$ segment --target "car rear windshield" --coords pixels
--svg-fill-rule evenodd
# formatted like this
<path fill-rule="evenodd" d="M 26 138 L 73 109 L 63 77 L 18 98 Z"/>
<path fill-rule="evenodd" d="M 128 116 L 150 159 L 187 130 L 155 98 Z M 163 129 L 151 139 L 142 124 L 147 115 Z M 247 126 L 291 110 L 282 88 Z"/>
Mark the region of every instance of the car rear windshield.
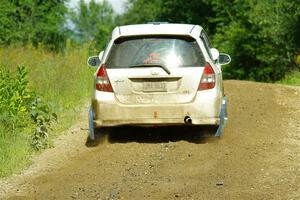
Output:
<path fill-rule="evenodd" d="M 115 41 L 109 54 L 106 64 L 106 68 L 129 68 L 133 66 L 150 65 L 162 65 L 169 68 L 184 67 L 205 66 L 205 60 L 203 55 L 195 39 L 188 37 L 153 36 L 149 37 L 143 37 L 133 37 L 121 38 Z"/>

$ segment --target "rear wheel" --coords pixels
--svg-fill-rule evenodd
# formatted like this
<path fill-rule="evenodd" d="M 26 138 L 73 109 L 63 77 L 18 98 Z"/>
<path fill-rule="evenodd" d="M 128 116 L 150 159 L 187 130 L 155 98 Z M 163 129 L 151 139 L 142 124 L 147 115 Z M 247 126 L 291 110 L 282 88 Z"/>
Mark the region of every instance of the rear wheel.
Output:
<path fill-rule="evenodd" d="M 109 133 L 111 129 L 107 127 L 95 128 L 94 123 L 94 113 L 92 108 L 90 105 L 89 112 L 89 136 L 88 140 L 91 141 L 97 140 L 99 141 L 103 141 L 104 139 Z"/>
<path fill-rule="evenodd" d="M 92 107 L 93 106 L 90 106 L 88 111 L 89 123 L 89 140 L 95 140 L 95 129 L 93 119 L 94 121 L 94 113 Z"/>
<path fill-rule="evenodd" d="M 109 139 L 108 135 L 110 132 L 110 128 L 95 128 L 94 131 L 94 135 L 89 134 L 89 135 L 86 142 L 86 146 L 91 147 L 93 147 L 98 146 L 98 145 L 103 143 L 107 143 Z"/>
<path fill-rule="evenodd" d="M 210 137 L 215 136 L 216 132 L 218 128 L 218 125 L 202 125 L 198 127 L 198 131 L 200 132 L 202 137 Z"/>
<path fill-rule="evenodd" d="M 94 136 L 94 140 L 99 142 L 102 143 L 108 140 L 109 133 L 111 132 L 111 128 L 109 127 L 103 127 L 99 128 L 96 128 L 95 131 Z"/>
<path fill-rule="evenodd" d="M 228 119 L 227 110 L 227 100 L 226 96 L 224 96 L 222 102 L 220 113 L 220 120 L 218 128 L 216 131 L 215 135 L 216 137 L 220 137 L 222 133 L 222 129 L 225 125 Z"/>

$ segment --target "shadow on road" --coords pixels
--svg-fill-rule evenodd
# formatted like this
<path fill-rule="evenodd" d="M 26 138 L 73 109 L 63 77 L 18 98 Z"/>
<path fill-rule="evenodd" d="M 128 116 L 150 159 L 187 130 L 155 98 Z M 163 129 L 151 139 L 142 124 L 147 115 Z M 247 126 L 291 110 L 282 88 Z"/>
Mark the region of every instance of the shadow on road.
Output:
<path fill-rule="evenodd" d="M 144 143 L 162 143 L 182 141 L 186 141 L 191 143 L 202 144 L 219 140 L 214 135 L 217 127 L 209 126 L 179 126 L 157 127 L 153 127 L 149 128 L 141 127 L 126 126 L 124 127 L 116 127 L 109 130 L 106 130 L 100 133 L 96 134 L 96 138 L 93 142 L 87 139 L 86 146 L 90 147 L 94 147 L 100 144 L 105 142 L 112 143 L 127 143 L 131 142 Z"/>

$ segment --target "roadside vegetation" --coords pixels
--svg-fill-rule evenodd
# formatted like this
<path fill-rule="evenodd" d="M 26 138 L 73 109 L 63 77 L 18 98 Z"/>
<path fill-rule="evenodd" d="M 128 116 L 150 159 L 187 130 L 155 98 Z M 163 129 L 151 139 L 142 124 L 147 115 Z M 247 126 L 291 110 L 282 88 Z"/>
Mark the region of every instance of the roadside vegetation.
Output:
<path fill-rule="evenodd" d="M 300 85 L 300 9 L 299 1 L 289 0 L 234 1 L 212 0 L 192 0 L 187 4 L 185 0 L 127 0 L 124 13 L 117 15 L 108 1 L 89 1 L 79 0 L 75 8 L 68 7 L 68 1 L 49 1 L 19 0 L 17 1 L 2 1 L 0 5 L 0 177 L 16 172 L 29 162 L 31 155 L 51 146 L 51 137 L 56 133 L 60 133 L 71 125 L 76 120 L 77 108 L 87 103 L 91 85 L 93 69 L 87 68 L 86 61 L 89 55 L 96 55 L 104 48 L 114 26 L 157 21 L 176 23 L 190 23 L 202 25 L 211 37 L 213 43 L 220 51 L 230 54 L 233 62 L 223 68 L 225 79 L 242 79 L 267 82 L 277 82 L 285 84 Z"/>
<path fill-rule="evenodd" d="M 300 86 L 300 72 L 298 71 L 294 72 L 290 72 L 292 73 L 288 74 L 283 78 L 279 81 L 277 82 L 279 83 L 289 85 Z"/>
<path fill-rule="evenodd" d="M 78 114 L 77 107 L 87 102 L 90 91 L 93 70 L 88 69 L 86 65 L 86 59 L 89 50 L 85 47 L 74 49 L 66 49 L 64 53 L 57 54 L 43 49 L 39 49 L 28 47 L 10 46 L 5 48 L 0 48 L 0 148 L 0 176 L 5 176 L 22 168 L 29 160 L 30 156 L 33 152 L 42 150 L 51 146 L 52 129 L 54 129 L 53 133 L 63 131 L 75 121 Z"/>

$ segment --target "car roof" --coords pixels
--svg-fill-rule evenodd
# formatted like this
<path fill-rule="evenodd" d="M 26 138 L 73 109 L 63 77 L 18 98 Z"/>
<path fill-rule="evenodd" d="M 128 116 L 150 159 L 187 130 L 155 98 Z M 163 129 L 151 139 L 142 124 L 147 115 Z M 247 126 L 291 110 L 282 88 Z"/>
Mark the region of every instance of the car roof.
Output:
<path fill-rule="evenodd" d="M 195 38 L 199 36 L 202 30 L 202 27 L 198 25 L 188 24 L 171 24 L 167 23 L 153 22 L 154 23 L 143 24 L 129 25 L 116 27 L 113 31 L 112 35 L 112 39 L 114 40 L 120 37 L 134 36 L 145 35 L 179 35 L 190 36 Z"/>

